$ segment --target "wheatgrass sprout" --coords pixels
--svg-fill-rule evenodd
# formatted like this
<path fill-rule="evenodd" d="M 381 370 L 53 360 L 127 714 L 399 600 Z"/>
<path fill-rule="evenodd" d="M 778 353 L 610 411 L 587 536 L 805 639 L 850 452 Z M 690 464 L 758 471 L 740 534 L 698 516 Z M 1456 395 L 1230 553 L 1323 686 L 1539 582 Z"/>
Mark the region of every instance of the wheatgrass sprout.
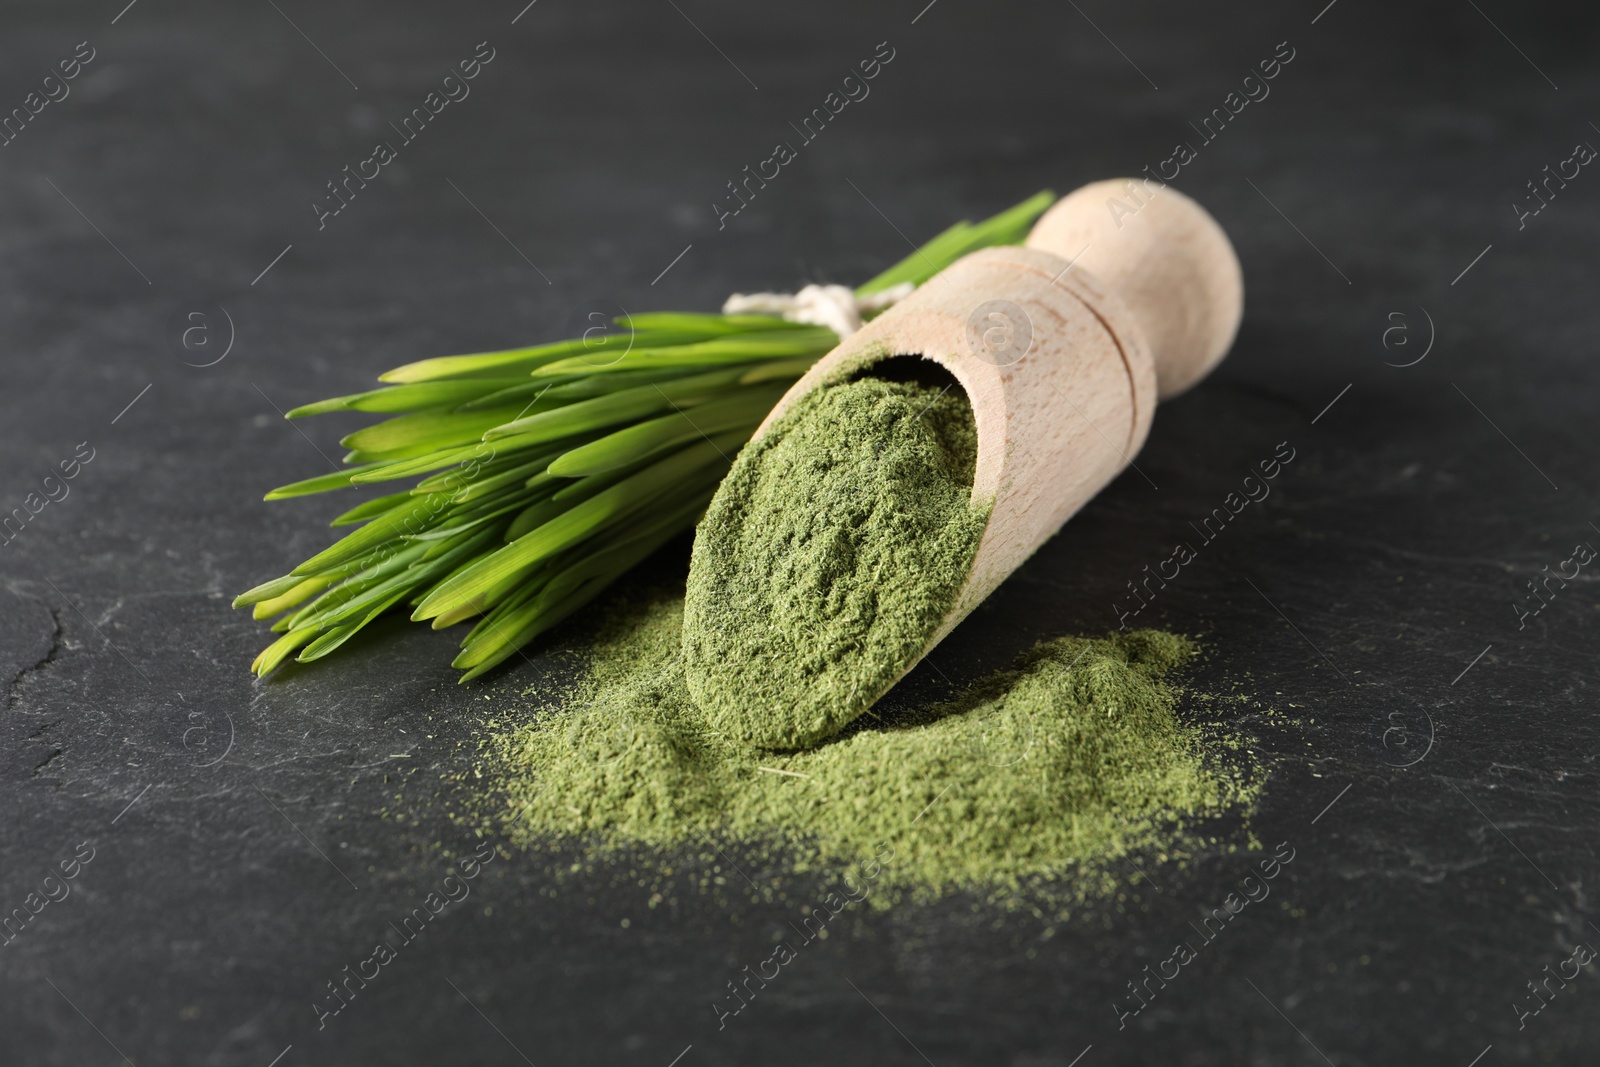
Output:
<path fill-rule="evenodd" d="M 660 313 L 619 317 L 612 332 L 526 348 L 423 360 L 381 374 L 382 388 L 297 407 L 288 418 L 351 410 L 392 416 L 344 437 L 346 469 L 273 489 L 269 501 L 352 487 L 414 481 L 412 486 L 357 504 L 331 521 L 357 529 L 286 574 L 236 598 L 281 636 L 256 657 L 252 670 L 264 676 L 292 656 L 301 663 L 326 657 L 384 612 L 404 606 L 437 629 L 477 617 L 453 663 L 466 681 L 485 673 L 592 600 L 617 578 L 696 523 L 735 455 L 788 387 L 840 340 L 832 330 L 766 315 Z M 959 222 L 855 291 L 863 297 L 902 283 L 921 284 L 960 257 L 979 248 L 1019 242 L 1055 197 L 1045 191 L 982 223 Z"/>

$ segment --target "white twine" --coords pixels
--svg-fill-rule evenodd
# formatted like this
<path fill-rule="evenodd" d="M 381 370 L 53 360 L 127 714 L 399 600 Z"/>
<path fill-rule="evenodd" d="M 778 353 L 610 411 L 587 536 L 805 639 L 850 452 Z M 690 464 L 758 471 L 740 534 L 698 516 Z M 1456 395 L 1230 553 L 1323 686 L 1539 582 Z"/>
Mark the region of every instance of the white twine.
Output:
<path fill-rule="evenodd" d="M 911 282 L 903 282 L 872 294 L 858 297 L 850 288 L 840 285 L 807 285 L 794 294 L 766 292 L 750 294 L 735 293 L 728 297 L 722 308 L 724 314 L 776 314 L 789 321 L 830 328 L 842 339 L 862 329 L 864 316 L 885 310 L 911 294 L 915 287 Z"/>

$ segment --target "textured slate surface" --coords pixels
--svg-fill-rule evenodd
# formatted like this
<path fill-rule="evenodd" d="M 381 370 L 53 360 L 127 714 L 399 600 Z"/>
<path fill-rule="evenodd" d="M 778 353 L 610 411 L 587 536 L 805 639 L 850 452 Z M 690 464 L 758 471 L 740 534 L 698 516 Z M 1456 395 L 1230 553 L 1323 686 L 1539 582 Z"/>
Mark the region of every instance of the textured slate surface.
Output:
<path fill-rule="evenodd" d="M 95 58 L 0 151 L 1 510 L 11 511 L 86 442 L 94 458 L 0 550 L 0 687 L 4 687 L 0 909 L 20 908 L 63 861 L 78 874 L 0 949 L 0 1059 L 39 1064 L 619 1063 L 624 1064 L 1311 1064 L 1591 1063 L 1600 1029 L 1593 964 L 1518 1027 L 1528 983 L 1600 936 L 1596 923 L 1595 585 L 1587 570 L 1520 629 L 1513 603 L 1596 532 L 1592 273 L 1600 191 L 1586 169 L 1518 228 L 1526 183 L 1599 138 L 1594 14 L 1554 3 L 1128 5 L 990 3 L 745 5 L 699 0 L 624 5 L 200 3 L 9 4 L 0 19 L 0 107 L 17 107 L 86 38 Z M 1183 871 L 1166 867 L 1060 928 L 949 904 L 850 916 L 719 1033 L 710 1004 L 788 915 L 694 896 L 652 913 L 622 871 L 558 893 L 538 861 L 508 852 L 322 1030 L 312 1005 L 475 844 L 451 819 L 483 713 L 518 709 L 523 688 L 564 671 L 557 643 L 477 689 L 453 685 L 450 636 L 394 622 L 339 659 L 256 686 L 245 670 L 264 633 L 227 600 L 325 544 L 327 502 L 260 503 L 265 487 L 320 472 L 347 424 L 285 425 L 275 409 L 365 386 L 379 370 L 415 358 L 559 336 L 591 310 L 715 307 L 730 289 L 862 278 L 955 218 L 994 211 L 1030 192 L 1158 165 L 1182 138 L 1199 147 L 1175 183 L 1208 206 L 1232 233 L 1247 271 L 1248 315 L 1234 355 L 1205 386 L 1161 411 L 1140 465 L 1099 498 L 937 653 L 947 673 L 980 673 L 1041 636 L 1113 627 L 1112 601 L 1283 440 L 1297 452 L 1267 501 L 1242 513 L 1139 619 L 1209 635 L 1201 687 L 1240 689 L 1285 714 L 1240 717 L 1273 768 L 1254 834 L 1295 850 L 1265 902 L 1244 911 L 1122 1030 L 1114 1004 L 1247 875 L 1259 857 L 1220 849 Z M 471 86 L 320 232 L 313 201 L 484 40 L 496 55 Z M 711 204 L 886 39 L 893 62 L 749 207 L 719 230 Z M 1191 129 L 1285 40 L 1295 59 L 1211 144 Z M 212 304 L 212 349 L 177 345 L 185 315 Z M 829 885 L 790 880 L 800 898 Z"/>

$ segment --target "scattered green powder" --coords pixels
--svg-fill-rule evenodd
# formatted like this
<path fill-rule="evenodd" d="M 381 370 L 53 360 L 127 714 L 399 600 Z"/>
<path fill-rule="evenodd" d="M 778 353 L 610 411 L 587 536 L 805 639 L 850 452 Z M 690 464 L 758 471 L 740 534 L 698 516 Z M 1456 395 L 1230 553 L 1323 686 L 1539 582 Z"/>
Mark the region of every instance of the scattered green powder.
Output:
<path fill-rule="evenodd" d="M 795 750 L 817 744 L 859 717 L 919 657 L 961 590 L 991 510 L 971 503 L 977 440 L 971 409 L 962 389 L 865 378 L 819 389 L 800 399 L 761 439 L 741 452 L 696 532 L 682 632 L 689 690 L 712 728 L 736 742 L 767 749 Z"/>
<path fill-rule="evenodd" d="M 586 677 L 558 708 L 548 708 L 500 740 L 499 758 L 510 774 L 508 829 L 520 845 L 561 851 L 580 841 L 593 862 L 639 863 L 641 855 L 656 855 L 656 873 L 672 876 L 686 853 L 710 847 L 785 872 L 860 870 L 874 859 L 872 906 L 967 891 L 1010 906 L 1086 899 L 1112 890 L 1131 876 L 1121 859 L 1136 851 L 1161 861 L 1194 839 L 1188 828 L 1254 799 L 1256 773 L 1230 753 L 1218 730 L 1182 721 L 1169 675 L 1197 654 L 1189 639 L 1154 631 L 1051 640 L 947 702 L 919 708 L 879 708 L 824 744 L 796 754 L 763 753 L 740 746 L 707 725 L 686 688 L 680 639 L 684 601 L 668 592 L 610 621 L 591 650 Z"/>

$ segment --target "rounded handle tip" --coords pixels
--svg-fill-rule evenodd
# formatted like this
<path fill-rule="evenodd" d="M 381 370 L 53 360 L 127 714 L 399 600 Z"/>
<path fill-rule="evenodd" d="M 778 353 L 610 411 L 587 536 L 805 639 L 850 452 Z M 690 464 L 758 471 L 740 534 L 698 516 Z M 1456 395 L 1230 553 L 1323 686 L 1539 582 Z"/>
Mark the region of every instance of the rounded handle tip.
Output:
<path fill-rule="evenodd" d="M 1088 184 L 1063 198 L 1037 221 L 1026 242 L 1027 246 L 1052 253 L 1087 271 L 1116 293 L 1130 309 L 1144 334 L 1155 364 L 1160 398 L 1165 399 L 1183 392 L 1204 377 L 1225 356 L 1237 332 L 1243 309 L 1243 280 L 1238 258 L 1224 230 L 1206 210 L 1182 192 L 1147 179 L 1115 179 Z"/>

